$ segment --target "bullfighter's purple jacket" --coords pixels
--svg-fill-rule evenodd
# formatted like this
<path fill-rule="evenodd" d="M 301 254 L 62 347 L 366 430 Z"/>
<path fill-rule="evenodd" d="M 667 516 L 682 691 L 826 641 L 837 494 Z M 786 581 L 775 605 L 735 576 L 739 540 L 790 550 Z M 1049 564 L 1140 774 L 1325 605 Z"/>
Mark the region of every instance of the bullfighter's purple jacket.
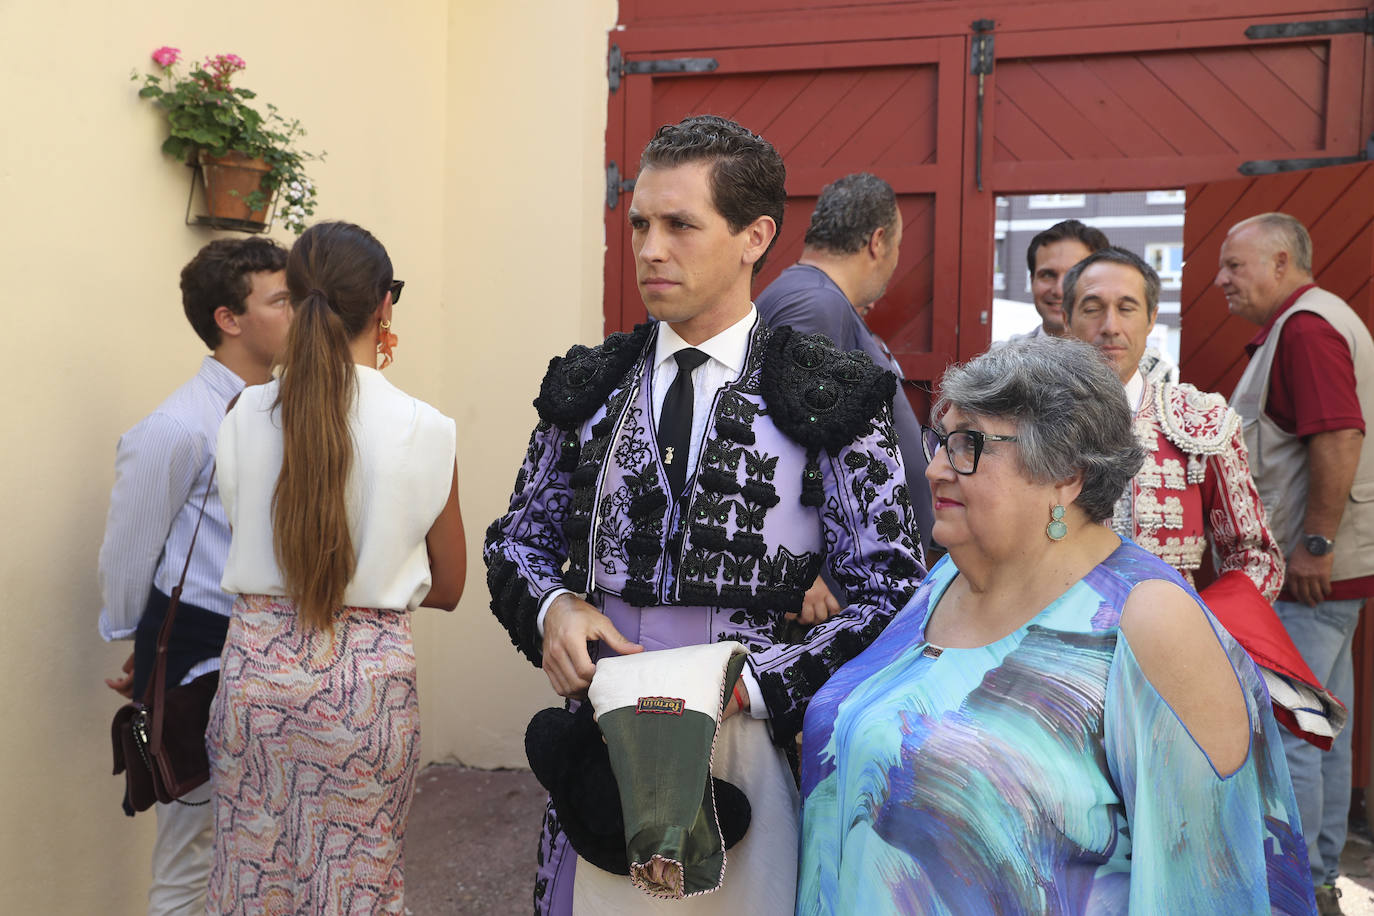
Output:
<path fill-rule="evenodd" d="M 519 471 L 507 514 L 490 524 L 484 547 L 493 610 L 520 650 L 536 665 L 542 664 L 536 619 L 541 599 L 560 586 L 587 593 L 626 637 L 653 649 L 731 639 L 745 643 L 779 746 L 793 742 L 809 698 L 840 665 L 863 649 L 905 603 L 924 573 L 890 411 L 895 379 L 859 352 L 842 353 L 824 338 L 768 328 L 755 325 L 740 379 L 721 387 L 715 398 L 696 469 L 679 503 L 666 497 L 649 390 L 657 329 L 651 323 L 552 360 L 535 404 L 540 418 Z M 795 643 L 784 642 L 784 613 L 797 611 L 823 562 L 849 596 L 849 607 Z"/>

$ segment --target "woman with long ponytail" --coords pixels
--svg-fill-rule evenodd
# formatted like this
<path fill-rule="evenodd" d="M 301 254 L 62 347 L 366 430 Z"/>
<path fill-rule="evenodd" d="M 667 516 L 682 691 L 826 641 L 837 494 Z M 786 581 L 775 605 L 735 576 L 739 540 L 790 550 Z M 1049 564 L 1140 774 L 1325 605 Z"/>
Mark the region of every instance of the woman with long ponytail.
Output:
<path fill-rule="evenodd" d="M 288 256 L 287 281 L 295 313 L 278 380 L 246 389 L 222 425 L 218 448 L 219 489 L 233 534 L 222 585 L 236 596 L 208 733 L 215 810 L 215 845 L 208 900 L 209 913 L 268 914 L 402 913 L 403 907 L 402 845 L 419 753 L 418 709 L 409 613 L 422 605 L 453 610 L 465 580 L 465 544 L 457 491 L 455 423 L 437 410 L 392 386 L 375 367 L 379 352 L 390 362 L 392 310 L 401 288 L 384 247 L 361 226 L 336 222 L 316 224 L 302 235 Z"/>

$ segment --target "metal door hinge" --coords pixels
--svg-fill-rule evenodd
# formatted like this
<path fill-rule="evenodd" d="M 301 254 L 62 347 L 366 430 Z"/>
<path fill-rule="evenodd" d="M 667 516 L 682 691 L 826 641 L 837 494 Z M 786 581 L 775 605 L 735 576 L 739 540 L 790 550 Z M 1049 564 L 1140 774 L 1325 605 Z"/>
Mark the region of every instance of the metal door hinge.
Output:
<path fill-rule="evenodd" d="M 1357 163 L 1367 159 L 1362 154 L 1355 156 L 1316 158 L 1304 158 L 1269 160 L 1257 160 L 1247 161 L 1238 166 L 1238 170 L 1242 175 L 1255 176 Z"/>
<path fill-rule="evenodd" d="M 1249 26 L 1245 32 L 1245 36 L 1252 40 L 1305 37 L 1355 33 L 1374 34 L 1374 11 L 1361 18 L 1353 18 L 1294 22 Z"/>
<path fill-rule="evenodd" d="M 974 36 L 971 42 L 970 75 L 988 75 L 993 72 L 994 54 L 994 44 L 995 36 L 991 33 L 995 26 L 995 21 L 988 19 L 978 19 L 971 24 Z"/>
<path fill-rule="evenodd" d="M 1343 165 L 1374 160 L 1374 135 L 1371 135 L 1363 152 L 1351 156 L 1302 158 L 1246 161 L 1237 167 L 1241 175 L 1254 176 Z"/>
<path fill-rule="evenodd" d="M 614 93 L 618 89 L 622 76 L 637 74 L 683 73 L 709 72 L 716 70 L 720 63 L 714 58 L 670 58 L 651 60 L 626 61 L 617 45 L 612 45 L 608 57 L 608 78 L 610 91 Z"/>
<path fill-rule="evenodd" d="M 611 161 L 606 168 L 606 202 L 608 209 L 613 209 L 617 206 L 620 193 L 627 193 L 633 190 L 635 183 L 635 179 L 622 179 L 615 161 Z"/>
<path fill-rule="evenodd" d="M 979 191 L 983 191 L 983 164 L 985 77 L 993 73 L 994 59 L 994 36 L 992 32 L 996 23 L 990 19 L 978 19 L 971 23 L 971 28 L 974 34 L 970 44 L 970 74 L 977 76 L 976 105 L 975 170 L 976 186 Z"/>

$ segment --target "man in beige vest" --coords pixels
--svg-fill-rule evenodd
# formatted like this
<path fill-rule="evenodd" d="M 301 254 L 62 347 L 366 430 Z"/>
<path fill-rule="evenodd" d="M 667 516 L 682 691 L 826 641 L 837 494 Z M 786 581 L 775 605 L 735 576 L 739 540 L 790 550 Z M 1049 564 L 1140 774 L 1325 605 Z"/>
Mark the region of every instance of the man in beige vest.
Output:
<path fill-rule="evenodd" d="M 1273 531 L 1287 557 L 1287 576 L 1275 609 L 1310 667 L 1327 688 L 1350 705 L 1353 692 L 1351 644 L 1362 603 L 1374 593 L 1374 447 L 1365 446 L 1365 421 L 1374 411 L 1374 342 L 1366 325 L 1344 301 L 1313 284 L 1310 235 L 1295 218 L 1271 212 L 1235 224 L 1223 245 L 1215 284 L 1225 293 L 1230 311 L 1262 327 L 1248 346 L 1250 362 L 1230 402 L 1241 417 L 1252 471 Z M 1345 730 L 1326 754 L 1288 734 L 1283 735 L 1302 817 L 1321 914 L 1341 912 L 1334 885 L 1345 840 L 1351 781 L 1350 730 Z"/>

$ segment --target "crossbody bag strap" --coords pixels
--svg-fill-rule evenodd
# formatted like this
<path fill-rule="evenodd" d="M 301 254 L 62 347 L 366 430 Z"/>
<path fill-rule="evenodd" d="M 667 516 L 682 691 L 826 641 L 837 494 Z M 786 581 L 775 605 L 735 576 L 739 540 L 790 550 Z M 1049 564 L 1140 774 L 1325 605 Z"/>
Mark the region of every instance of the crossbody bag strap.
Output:
<path fill-rule="evenodd" d="M 155 755 L 160 751 L 162 739 L 167 652 L 169 640 L 184 584 L 194 552 L 197 537 L 206 512 L 209 494 L 213 488 L 217 469 L 217 460 L 212 468 L 201 503 L 199 513 L 178 583 L 172 591 L 164 620 L 159 632 L 154 667 L 143 700 L 145 707 L 152 700 L 152 718 L 149 740 L 149 751 Z M 232 409 L 240 397 L 236 394 L 226 406 L 226 415 Z"/>
<path fill-rule="evenodd" d="M 145 691 L 144 702 L 147 706 L 151 693 L 152 723 L 149 739 L 150 752 L 155 755 L 159 752 L 161 745 L 168 643 L 195 545 L 201 523 L 204 517 L 209 494 L 213 485 L 217 467 L 213 467 L 200 508 L 200 512 L 180 578 L 177 585 L 173 589 L 159 634 L 154 665 L 149 684 Z"/>

